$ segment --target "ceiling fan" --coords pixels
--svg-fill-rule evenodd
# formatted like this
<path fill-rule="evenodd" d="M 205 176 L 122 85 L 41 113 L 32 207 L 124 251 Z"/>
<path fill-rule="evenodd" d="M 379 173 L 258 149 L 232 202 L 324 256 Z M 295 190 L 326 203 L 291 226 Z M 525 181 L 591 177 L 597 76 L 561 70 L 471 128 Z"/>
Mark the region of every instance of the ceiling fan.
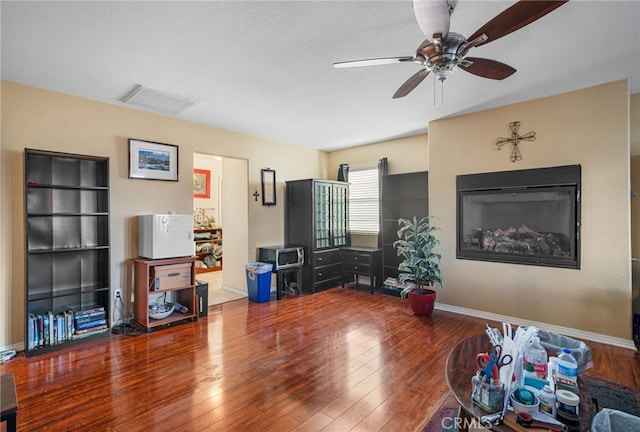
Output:
<path fill-rule="evenodd" d="M 497 15 L 466 39 L 462 35 L 449 31 L 450 17 L 453 12 L 456 0 L 413 0 L 413 8 L 418 24 L 427 38 L 418 48 L 414 56 L 379 58 L 334 63 L 333 67 L 340 68 L 379 65 L 411 62 L 419 64 L 424 67 L 402 84 L 393 96 L 394 99 L 404 97 L 413 90 L 432 72 L 443 82 L 446 78 L 446 73 L 454 70 L 458 67 L 472 74 L 485 78 L 500 80 L 507 78 L 516 72 L 515 68 L 495 60 L 466 56 L 470 49 L 491 42 L 509 34 L 537 20 L 561 6 L 569 0 L 552 1 L 548 0 L 521 0 Z"/>

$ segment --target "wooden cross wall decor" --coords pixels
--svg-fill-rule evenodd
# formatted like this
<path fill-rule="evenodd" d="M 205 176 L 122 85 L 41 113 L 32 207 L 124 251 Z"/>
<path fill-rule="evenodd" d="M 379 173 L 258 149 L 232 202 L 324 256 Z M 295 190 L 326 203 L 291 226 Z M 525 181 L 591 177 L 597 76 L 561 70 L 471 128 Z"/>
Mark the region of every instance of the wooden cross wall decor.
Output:
<path fill-rule="evenodd" d="M 516 121 L 508 124 L 511 130 L 511 137 L 505 138 L 501 137 L 497 139 L 496 144 L 499 150 L 506 144 L 512 144 L 513 146 L 511 157 L 511 161 L 514 162 L 521 160 L 522 156 L 518 147 L 519 141 L 535 141 L 535 131 L 529 132 L 523 135 L 518 135 L 520 125 L 520 121 Z"/>

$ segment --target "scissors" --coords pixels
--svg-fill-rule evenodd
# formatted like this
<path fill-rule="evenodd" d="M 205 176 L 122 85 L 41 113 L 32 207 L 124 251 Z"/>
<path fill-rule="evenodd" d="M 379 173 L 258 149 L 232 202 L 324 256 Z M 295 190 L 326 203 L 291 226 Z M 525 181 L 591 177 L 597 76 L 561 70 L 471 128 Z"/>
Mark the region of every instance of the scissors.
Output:
<path fill-rule="evenodd" d="M 501 345 L 496 345 L 493 350 L 493 354 L 491 354 L 496 356 L 496 361 L 495 363 L 498 369 L 500 369 L 505 366 L 509 365 L 513 362 L 513 358 L 509 353 L 502 355 L 502 349 Z"/>
<path fill-rule="evenodd" d="M 499 369 L 512 363 L 513 359 L 510 354 L 501 355 L 502 348 L 500 345 L 496 345 L 491 354 L 485 353 L 481 353 L 477 354 L 476 358 L 479 368 L 483 371 L 484 375 L 490 378 L 499 379 Z"/>

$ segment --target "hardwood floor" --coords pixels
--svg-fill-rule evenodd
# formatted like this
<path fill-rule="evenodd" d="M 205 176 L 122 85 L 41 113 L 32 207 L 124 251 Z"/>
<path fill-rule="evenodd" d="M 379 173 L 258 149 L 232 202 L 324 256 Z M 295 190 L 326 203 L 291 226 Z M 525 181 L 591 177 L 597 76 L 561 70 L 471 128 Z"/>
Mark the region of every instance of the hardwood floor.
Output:
<path fill-rule="evenodd" d="M 486 322 L 494 327 L 497 323 L 436 310 L 431 318 L 419 318 L 412 315 L 406 300 L 349 288 L 333 288 L 316 294 L 263 303 L 253 303 L 244 299 L 211 308 L 207 318 L 134 336 L 114 335 L 49 354 L 27 358 L 22 354 L 8 362 L 0 364 L 0 373 L 14 372 L 19 406 L 17 430 L 117 431 L 419 431 L 448 393 L 444 372 L 447 353 L 461 338 L 484 332 Z M 589 342 L 595 365 L 587 374 L 630 386 L 640 386 L 640 355 L 635 351 Z"/>

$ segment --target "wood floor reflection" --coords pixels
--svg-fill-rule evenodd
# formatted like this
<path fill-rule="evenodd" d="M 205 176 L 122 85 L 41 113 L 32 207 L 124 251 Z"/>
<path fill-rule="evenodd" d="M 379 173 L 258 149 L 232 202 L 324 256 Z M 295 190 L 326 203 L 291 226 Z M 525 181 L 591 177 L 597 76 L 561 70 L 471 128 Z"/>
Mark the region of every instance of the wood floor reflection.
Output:
<path fill-rule="evenodd" d="M 444 372 L 447 353 L 461 338 L 483 332 L 488 321 L 436 310 L 431 318 L 419 318 L 412 315 L 406 300 L 360 290 L 335 288 L 314 294 L 263 303 L 253 303 L 245 299 L 212 307 L 207 318 L 134 336 L 114 335 L 60 351 L 27 359 L 22 355 L 0 365 L 0 373 L 15 372 L 19 406 L 18 431 L 60 430 L 77 431 L 419 431 L 448 393 Z M 588 374 L 629 386 L 639 386 L 640 356 L 634 351 L 588 342 L 596 365 Z"/>

